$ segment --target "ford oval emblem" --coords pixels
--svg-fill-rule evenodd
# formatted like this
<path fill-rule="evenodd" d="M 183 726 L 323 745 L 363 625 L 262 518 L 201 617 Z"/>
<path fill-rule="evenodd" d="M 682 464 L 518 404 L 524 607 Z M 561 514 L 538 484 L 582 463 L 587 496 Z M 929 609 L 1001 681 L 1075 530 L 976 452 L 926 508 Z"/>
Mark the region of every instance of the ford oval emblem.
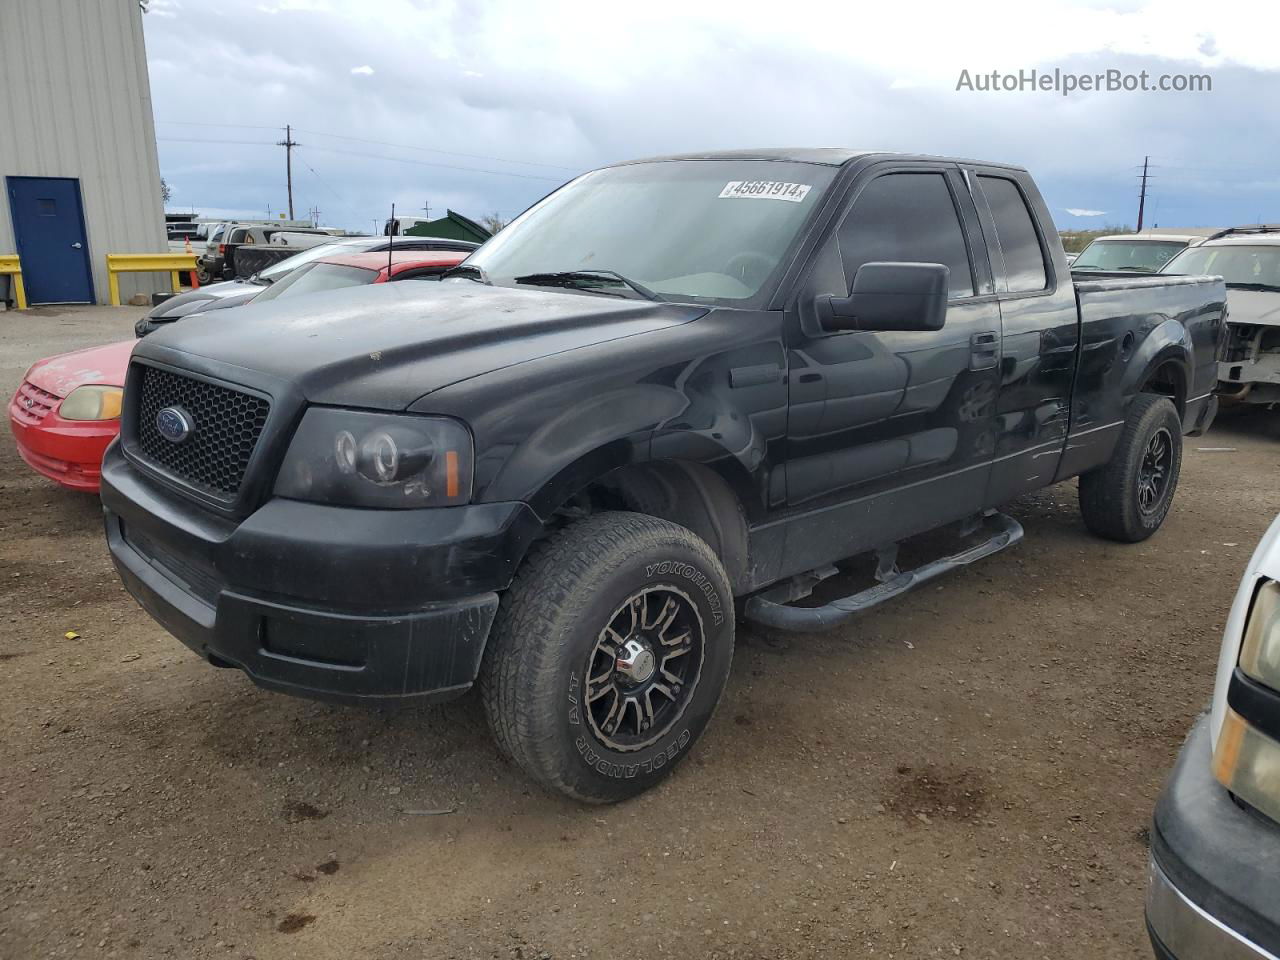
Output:
<path fill-rule="evenodd" d="M 179 443 L 186 439 L 193 431 L 193 424 L 189 415 L 181 407 L 171 406 L 162 409 L 156 414 L 156 429 L 163 438 L 173 443 Z"/>

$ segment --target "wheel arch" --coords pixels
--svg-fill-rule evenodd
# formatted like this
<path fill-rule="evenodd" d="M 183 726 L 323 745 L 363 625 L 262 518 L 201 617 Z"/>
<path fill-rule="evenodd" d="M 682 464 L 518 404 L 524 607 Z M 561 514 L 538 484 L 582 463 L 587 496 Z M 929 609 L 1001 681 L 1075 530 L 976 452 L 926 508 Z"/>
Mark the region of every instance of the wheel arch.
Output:
<path fill-rule="evenodd" d="M 1153 393 L 1166 396 L 1173 400 L 1180 420 L 1185 417 L 1192 366 L 1192 345 L 1185 327 L 1176 320 L 1169 319 L 1158 325 L 1139 345 L 1129 366 L 1129 372 L 1124 385 L 1124 395 L 1127 402 L 1140 393 Z"/>
<path fill-rule="evenodd" d="M 553 512 L 572 517 L 608 510 L 624 510 L 664 519 L 689 529 L 708 544 L 720 560 L 736 593 L 748 581 L 749 561 L 749 539 L 746 515 L 741 501 L 728 481 L 707 464 L 677 458 L 628 463 L 602 473 L 563 499 Z"/>

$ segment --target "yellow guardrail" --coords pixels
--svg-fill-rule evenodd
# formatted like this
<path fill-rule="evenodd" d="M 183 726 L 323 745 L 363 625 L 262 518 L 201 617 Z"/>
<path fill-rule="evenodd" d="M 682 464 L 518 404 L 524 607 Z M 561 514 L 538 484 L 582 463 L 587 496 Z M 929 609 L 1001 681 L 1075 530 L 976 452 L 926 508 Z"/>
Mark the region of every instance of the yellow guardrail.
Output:
<path fill-rule="evenodd" d="M 180 292 L 179 271 L 194 271 L 196 258 L 194 254 L 110 254 L 106 256 L 111 305 L 120 306 L 118 279 L 118 272 L 168 272 L 171 276 L 172 287 L 175 294 Z"/>
<path fill-rule="evenodd" d="M 9 275 L 13 277 L 14 297 L 19 310 L 27 310 L 27 304 L 20 262 L 18 255 L 0 255 L 0 275 Z"/>

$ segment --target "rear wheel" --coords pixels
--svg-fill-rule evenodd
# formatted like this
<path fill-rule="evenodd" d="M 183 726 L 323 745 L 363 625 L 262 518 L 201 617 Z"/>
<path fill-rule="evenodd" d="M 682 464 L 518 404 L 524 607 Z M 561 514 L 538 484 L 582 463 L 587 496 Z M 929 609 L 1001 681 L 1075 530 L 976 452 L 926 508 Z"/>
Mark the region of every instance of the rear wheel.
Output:
<path fill-rule="evenodd" d="M 664 778 L 687 753 L 710 720 L 730 669 L 734 628 L 732 594 L 722 567 L 708 545 L 684 527 L 640 514 L 604 513 L 574 523 L 538 546 L 504 597 L 485 654 L 481 676 L 482 697 L 492 732 L 503 751 L 542 785 L 586 802 L 613 802 L 638 794 Z"/>
<path fill-rule="evenodd" d="M 1143 393 L 1133 400 L 1120 438 L 1110 461 L 1105 465 L 1081 476 L 1079 483 L 1079 503 L 1087 527 L 1100 536 L 1123 542 L 1138 542 L 1150 536 L 1161 526 L 1171 506 L 1179 477 L 1182 454 L 1181 424 L 1174 403 L 1167 397 Z"/>

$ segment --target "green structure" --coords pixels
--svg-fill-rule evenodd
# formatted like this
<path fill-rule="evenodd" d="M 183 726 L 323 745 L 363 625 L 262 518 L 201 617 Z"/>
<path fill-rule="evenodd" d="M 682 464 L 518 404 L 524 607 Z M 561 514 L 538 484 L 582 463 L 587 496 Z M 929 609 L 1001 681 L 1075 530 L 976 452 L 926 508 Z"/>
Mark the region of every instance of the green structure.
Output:
<path fill-rule="evenodd" d="M 468 218 L 449 209 L 445 217 L 419 224 L 405 231 L 405 236 L 436 237 L 484 243 L 491 235 L 484 227 Z"/>

